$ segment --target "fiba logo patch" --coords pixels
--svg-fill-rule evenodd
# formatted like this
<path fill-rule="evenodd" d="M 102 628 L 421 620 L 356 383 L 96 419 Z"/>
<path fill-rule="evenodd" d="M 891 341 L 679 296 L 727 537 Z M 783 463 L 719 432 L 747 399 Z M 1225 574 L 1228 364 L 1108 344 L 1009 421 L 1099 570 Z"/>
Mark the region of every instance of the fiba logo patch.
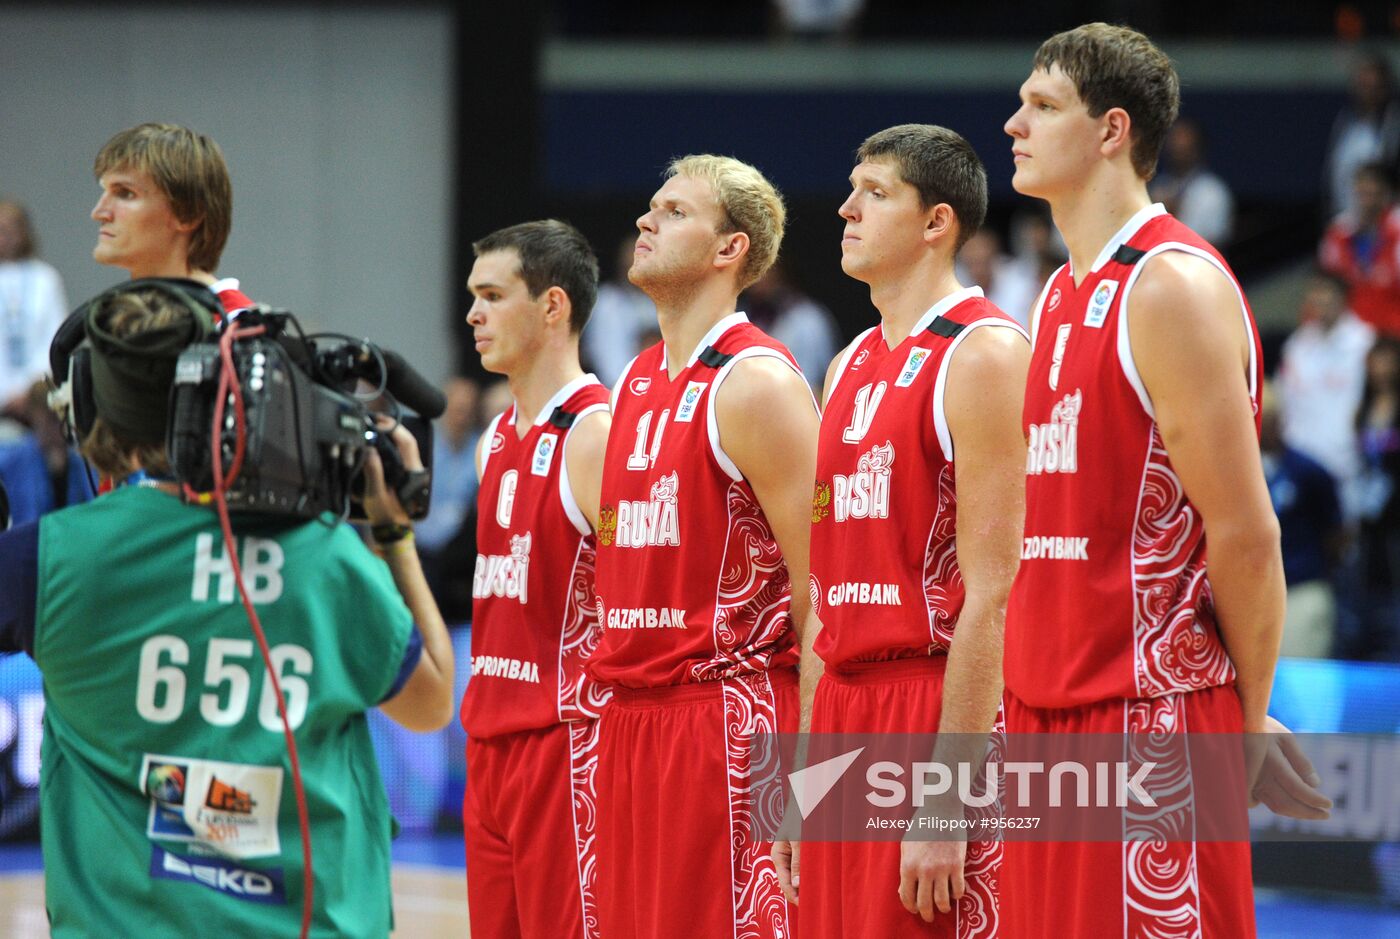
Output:
<path fill-rule="evenodd" d="M 550 470 L 553 455 L 557 446 L 558 436 L 554 434 L 544 434 L 538 441 L 533 458 L 531 471 L 534 476 L 547 476 Z"/>
<path fill-rule="evenodd" d="M 917 347 L 911 350 L 901 373 L 895 383 L 895 387 L 910 387 L 931 354 L 930 348 Z"/>
<path fill-rule="evenodd" d="M 675 412 L 674 421 L 678 423 L 688 422 L 692 420 L 696 408 L 708 383 L 691 381 L 688 385 Z"/>
<path fill-rule="evenodd" d="M 1120 282 L 1113 280 L 1103 280 L 1095 290 L 1087 307 L 1084 322 L 1085 327 L 1101 328 L 1106 320 L 1110 308 Z"/>
<path fill-rule="evenodd" d="M 630 381 L 628 387 L 632 394 L 639 396 L 646 394 L 650 387 L 652 382 L 651 378 L 642 376 L 634 378 Z"/>

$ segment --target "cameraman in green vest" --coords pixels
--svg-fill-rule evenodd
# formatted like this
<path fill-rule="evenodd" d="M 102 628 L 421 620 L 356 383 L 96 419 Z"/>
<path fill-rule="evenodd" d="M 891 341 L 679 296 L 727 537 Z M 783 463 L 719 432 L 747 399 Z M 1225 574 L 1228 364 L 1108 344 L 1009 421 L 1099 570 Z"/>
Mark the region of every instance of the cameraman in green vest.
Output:
<path fill-rule="evenodd" d="M 123 936 L 296 936 L 306 881 L 289 758 L 276 698 L 242 606 L 217 515 L 182 500 L 163 447 L 170 387 L 180 350 L 210 335 L 218 301 L 197 283 L 159 290 L 136 281 L 90 305 L 86 320 L 97 420 L 81 446 L 85 457 L 119 485 L 108 495 L 0 534 L 0 651 L 30 654 L 44 674 L 41 822 L 48 911 L 54 938 Z M 382 542 L 372 554 L 351 528 L 328 517 L 304 522 L 248 515 L 233 516 L 237 558 L 269 645 L 298 747 L 314 852 L 314 936 L 384 938 L 391 929 L 389 846 L 392 822 L 364 716 L 374 706 L 413 731 L 441 729 L 454 715 L 452 651 L 446 629 L 422 574 L 405 511 L 385 485 L 378 457 L 371 452 L 366 472 L 365 509 Z M 412 436 L 399 429 L 394 436 L 407 469 L 422 467 Z"/>

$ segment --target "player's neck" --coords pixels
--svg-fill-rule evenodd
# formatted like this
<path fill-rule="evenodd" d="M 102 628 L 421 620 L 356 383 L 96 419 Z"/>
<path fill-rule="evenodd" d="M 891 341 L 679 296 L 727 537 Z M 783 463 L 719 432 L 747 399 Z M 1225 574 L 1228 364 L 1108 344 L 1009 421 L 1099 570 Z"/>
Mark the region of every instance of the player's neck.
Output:
<path fill-rule="evenodd" d="M 566 385 L 585 374 L 579 363 L 576 341 L 569 350 L 546 350 L 534 358 L 529 366 L 508 376 L 508 385 L 517 406 L 517 429 L 529 427 L 538 417 L 545 405 Z"/>
<path fill-rule="evenodd" d="M 719 322 L 736 311 L 737 297 L 730 283 L 712 280 L 698 285 L 692 292 L 674 297 L 653 298 L 657 306 L 658 324 L 666 349 L 668 373 L 672 379 L 685 368 L 700 341 Z"/>
<path fill-rule="evenodd" d="M 1133 175 L 1132 180 L 1105 180 L 1103 186 L 1097 181 L 1079 188 L 1071 198 L 1051 201 L 1052 216 L 1068 250 L 1076 287 L 1088 276 L 1093 263 L 1106 245 L 1134 215 L 1152 203 L 1143 180 Z"/>
<path fill-rule="evenodd" d="M 871 284 L 871 299 L 881 316 L 883 332 L 887 345 L 892 349 L 907 338 L 920 318 L 939 301 L 962 288 L 950 262 L 941 259 L 937 264 L 917 265 L 908 269 L 898 277 Z"/>

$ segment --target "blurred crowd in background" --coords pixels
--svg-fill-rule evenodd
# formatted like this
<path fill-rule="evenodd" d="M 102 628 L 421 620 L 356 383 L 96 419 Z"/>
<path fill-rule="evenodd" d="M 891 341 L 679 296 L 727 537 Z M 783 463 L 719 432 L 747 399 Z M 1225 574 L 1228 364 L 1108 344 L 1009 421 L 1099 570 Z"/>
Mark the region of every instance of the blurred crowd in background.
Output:
<path fill-rule="evenodd" d="M 1311 257 L 1275 259 L 1296 272 L 1283 296 L 1292 309 L 1255 310 L 1261 321 L 1289 324 L 1265 334 L 1265 368 L 1271 379 L 1265 397 L 1261 451 L 1273 501 L 1281 523 L 1289 597 L 1284 654 L 1400 662 L 1400 210 L 1395 195 L 1400 163 L 1400 101 L 1388 59 L 1372 54 L 1357 58 L 1348 101 L 1333 123 L 1318 211 L 1316 249 Z M 69 309 L 59 272 L 41 260 L 35 223 L 18 200 L 0 196 L 0 477 L 9 491 L 16 523 L 92 497 L 95 483 L 46 405 L 49 340 Z M 475 445 L 486 423 L 511 404 L 506 385 L 462 374 L 445 381 L 448 409 L 436 425 L 432 512 L 416 533 L 429 577 L 448 622 L 468 623 L 475 556 Z M 959 258 L 962 283 L 981 285 L 993 302 L 1024 323 L 1045 279 L 1066 260 L 1048 213 L 1027 202 L 1010 214 L 1005 236 L 990 226 L 968 241 Z M 1211 170 L 1208 139 L 1199 125 L 1185 117 L 1171 130 L 1151 192 L 1155 198 L 1230 257 L 1236 214 L 1231 182 Z M 654 307 L 627 279 L 635 233 L 618 232 L 615 243 L 595 245 L 606 276 L 581 346 L 585 365 L 610 386 L 639 350 L 659 340 Z M 753 321 L 787 345 L 818 391 L 829 362 L 850 337 L 820 298 L 805 294 L 781 264 L 741 296 L 741 307 Z M 790 34 L 838 35 L 853 28 L 864 6 L 857 0 L 782 0 L 770 12 Z"/>

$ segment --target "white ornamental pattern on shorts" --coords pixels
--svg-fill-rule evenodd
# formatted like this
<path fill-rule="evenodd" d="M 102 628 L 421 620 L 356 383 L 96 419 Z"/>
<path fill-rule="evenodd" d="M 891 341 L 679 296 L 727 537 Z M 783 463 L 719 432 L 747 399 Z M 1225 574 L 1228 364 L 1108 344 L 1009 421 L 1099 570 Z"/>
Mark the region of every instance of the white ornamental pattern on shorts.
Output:
<path fill-rule="evenodd" d="M 789 576 L 779 548 L 767 521 L 747 484 L 734 481 L 726 493 L 729 527 L 721 566 L 714 625 L 716 658 L 691 666 L 694 681 L 713 680 L 766 669 L 774 654 L 786 647 L 780 644 L 788 627 L 790 603 Z"/>
<path fill-rule="evenodd" d="M 1130 799 L 1124 813 L 1125 936 L 1146 939 L 1197 939 L 1201 936 L 1199 880 L 1193 828 L 1194 795 L 1187 748 L 1183 744 L 1185 706 L 1182 693 L 1125 703 L 1130 763 L 1155 762 L 1153 795 L 1156 808 L 1143 807 Z"/>
<path fill-rule="evenodd" d="M 931 648 L 950 648 L 957 616 L 961 609 L 964 590 L 956 554 L 956 498 L 953 466 L 945 464 L 940 472 L 937 484 L 937 509 L 926 548 L 924 571 L 924 593 L 929 619 Z"/>
<path fill-rule="evenodd" d="M 593 537 L 581 541 L 569 584 L 569 595 L 566 601 L 559 662 L 559 693 L 558 706 L 560 721 L 568 721 L 598 717 L 611 695 L 611 689 L 590 679 L 584 674 L 583 665 L 602 639 L 595 593 L 596 549 Z"/>
<path fill-rule="evenodd" d="M 776 867 L 766 846 L 759 838 L 756 816 L 761 807 L 756 804 L 757 793 L 784 793 L 783 786 L 752 778 L 755 766 L 764 766 L 776 771 L 781 761 L 753 752 L 756 739 L 772 743 L 778 740 L 778 722 L 774 690 L 766 672 L 723 681 L 726 756 L 731 824 L 729 835 L 733 875 L 732 894 L 735 939 L 788 939 L 795 934 L 789 923 L 787 903 L 778 882 Z M 772 806 L 761 808 L 771 818 Z"/>
<path fill-rule="evenodd" d="M 1134 666 L 1138 697 L 1153 697 L 1170 692 L 1206 688 L 1231 683 L 1235 672 L 1214 626 L 1213 603 L 1206 575 L 1204 528 L 1198 513 L 1188 501 L 1154 425 L 1141 485 L 1132 549 L 1134 624 Z"/>
<path fill-rule="evenodd" d="M 599 722 L 595 720 L 575 721 L 569 725 L 573 818 L 582 905 L 583 934 L 586 939 L 598 939 L 600 934 L 596 892 L 597 867 L 596 834 L 598 819 L 596 776 L 598 757 Z"/>

